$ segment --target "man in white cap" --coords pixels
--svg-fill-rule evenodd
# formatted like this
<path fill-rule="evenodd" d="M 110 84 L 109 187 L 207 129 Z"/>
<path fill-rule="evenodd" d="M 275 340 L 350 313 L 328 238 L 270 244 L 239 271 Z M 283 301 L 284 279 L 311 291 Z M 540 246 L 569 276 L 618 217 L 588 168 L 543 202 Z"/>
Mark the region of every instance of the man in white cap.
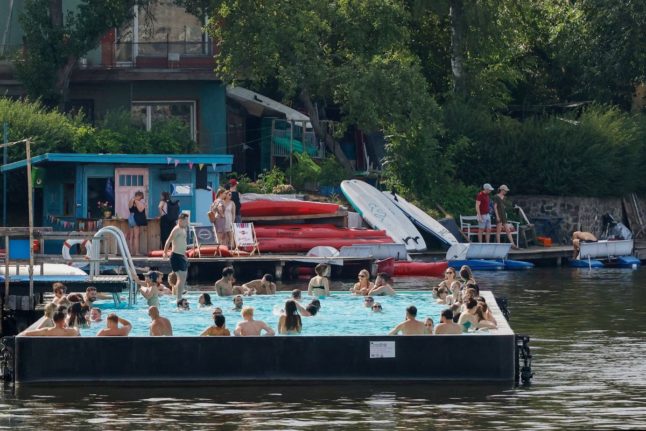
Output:
<path fill-rule="evenodd" d="M 490 199 L 489 194 L 494 190 L 490 183 L 485 183 L 482 187 L 481 191 L 476 195 L 476 211 L 478 223 L 478 242 L 483 243 L 483 232 L 484 234 L 484 242 L 490 242 L 491 222 L 491 218 L 489 213 Z"/>
<path fill-rule="evenodd" d="M 509 241 L 514 249 L 518 248 L 514 242 L 511 233 L 510 225 L 508 225 L 505 205 L 505 201 L 506 194 L 511 190 L 504 184 L 499 187 L 498 192 L 493 198 L 494 208 L 496 219 L 496 242 L 500 243 L 501 230 L 504 229 L 507 235 Z"/>

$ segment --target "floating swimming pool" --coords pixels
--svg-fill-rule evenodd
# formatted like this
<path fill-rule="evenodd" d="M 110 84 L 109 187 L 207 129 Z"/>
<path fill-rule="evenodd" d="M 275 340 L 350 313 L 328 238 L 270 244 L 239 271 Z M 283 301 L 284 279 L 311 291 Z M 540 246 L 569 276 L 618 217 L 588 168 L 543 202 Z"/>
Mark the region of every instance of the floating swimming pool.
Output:
<path fill-rule="evenodd" d="M 351 295 L 345 292 L 332 292 L 331 296 L 320 299 L 321 309 L 315 317 L 302 317 L 303 329 L 302 334 L 311 336 L 386 335 L 397 324 L 405 319 L 405 309 L 410 305 L 416 306 L 418 310 L 417 318 L 422 321 L 427 317 L 432 318 L 435 324 L 439 323 L 440 312 L 447 307 L 436 303 L 430 292 L 400 292 L 396 295 L 387 297 L 374 297 L 375 301 L 383 306 L 383 312 L 374 312 L 369 308 L 364 306 L 364 297 Z M 219 297 L 214 293 L 210 293 L 213 307 L 201 308 L 197 305 L 200 293 L 190 293 L 186 296 L 192 309 L 185 311 L 177 311 L 175 297 L 167 296 L 160 297 L 160 314 L 172 322 L 174 336 L 196 336 L 213 324 L 212 312 L 215 307 L 220 307 L 226 319 L 226 325 L 232 333 L 237 323 L 242 320 L 240 312 L 233 310 L 233 297 Z M 291 292 L 279 292 L 275 295 L 263 295 L 244 297 L 244 305 L 255 307 L 254 319 L 264 321 L 276 331 L 279 317 L 286 301 L 290 298 Z M 150 321 L 147 312 L 148 307 L 145 299 L 139 296 L 136 304 L 131 308 L 115 308 L 113 301 L 98 301 L 96 306 L 102 309 L 104 320 L 111 311 L 132 322 L 133 329 L 130 335 L 137 336 L 148 336 Z M 82 336 L 92 336 L 105 326 L 105 322 L 101 322 L 81 331 Z M 308 298 L 304 291 L 302 303 L 305 307 L 313 298 Z"/>

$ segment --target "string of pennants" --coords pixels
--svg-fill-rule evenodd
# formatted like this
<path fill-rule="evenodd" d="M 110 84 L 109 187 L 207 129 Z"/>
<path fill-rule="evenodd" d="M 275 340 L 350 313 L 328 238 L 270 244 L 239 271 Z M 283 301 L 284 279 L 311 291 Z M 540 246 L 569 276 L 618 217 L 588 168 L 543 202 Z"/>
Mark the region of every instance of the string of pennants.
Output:
<path fill-rule="evenodd" d="M 176 159 L 171 157 L 167 157 L 166 159 L 167 161 L 167 165 L 173 165 L 176 167 L 182 162 L 178 159 Z M 192 161 L 188 160 L 186 163 L 189 167 L 189 169 L 193 169 L 194 164 L 195 165 Z M 200 171 L 201 170 L 207 165 L 203 163 L 199 163 L 197 166 L 198 166 Z M 211 163 L 213 170 L 216 170 L 217 164 L 218 163 Z"/>
<path fill-rule="evenodd" d="M 65 229 L 78 230 L 82 231 L 87 230 L 96 230 L 99 225 L 100 221 L 92 220 L 82 220 L 68 221 L 52 215 L 48 215 L 47 218 L 52 226 L 59 226 Z"/>
<path fill-rule="evenodd" d="M 52 225 L 57 225 L 62 227 L 66 229 L 70 228 L 75 229 L 76 227 L 77 222 L 75 221 L 67 221 L 52 215 L 48 215 L 47 217 L 49 221 Z"/>

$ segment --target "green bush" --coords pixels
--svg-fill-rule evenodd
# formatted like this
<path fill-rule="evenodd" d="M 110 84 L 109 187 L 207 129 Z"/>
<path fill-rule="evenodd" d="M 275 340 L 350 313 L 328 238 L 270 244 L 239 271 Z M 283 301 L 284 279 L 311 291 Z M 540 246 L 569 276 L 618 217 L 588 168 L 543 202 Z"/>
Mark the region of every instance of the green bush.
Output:
<path fill-rule="evenodd" d="M 348 178 L 346 170 L 342 166 L 335 157 L 328 157 L 320 164 L 320 172 L 318 176 L 318 181 L 319 185 L 336 186 L 338 187 L 342 181 Z"/>
<path fill-rule="evenodd" d="M 287 177 L 291 178 L 291 183 L 296 187 L 302 189 L 306 183 L 317 183 L 317 181 L 321 172 L 321 168 L 307 153 L 294 153 L 293 155 L 295 160 L 291 168 L 288 168 L 286 173 Z"/>
<path fill-rule="evenodd" d="M 285 173 L 281 169 L 276 166 L 274 166 L 271 170 L 267 171 L 266 169 L 263 173 L 259 175 L 256 184 L 259 188 L 261 193 L 273 193 L 274 187 L 287 183 Z"/>

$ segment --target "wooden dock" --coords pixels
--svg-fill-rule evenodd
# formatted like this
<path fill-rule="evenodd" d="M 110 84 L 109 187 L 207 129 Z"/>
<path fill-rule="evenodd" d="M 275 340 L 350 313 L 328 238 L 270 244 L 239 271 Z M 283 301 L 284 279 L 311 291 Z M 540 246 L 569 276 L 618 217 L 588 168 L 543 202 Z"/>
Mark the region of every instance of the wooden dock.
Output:
<path fill-rule="evenodd" d="M 572 257 L 573 249 L 572 245 L 556 245 L 551 247 L 534 246 L 517 250 L 510 250 L 508 257 L 510 259 L 516 260 L 529 261 L 538 264 L 551 265 L 555 265 L 559 266 Z M 412 257 L 417 260 L 432 259 L 440 260 L 445 258 L 446 251 L 442 250 L 432 250 L 419 253 L 411 253 Z"/>

